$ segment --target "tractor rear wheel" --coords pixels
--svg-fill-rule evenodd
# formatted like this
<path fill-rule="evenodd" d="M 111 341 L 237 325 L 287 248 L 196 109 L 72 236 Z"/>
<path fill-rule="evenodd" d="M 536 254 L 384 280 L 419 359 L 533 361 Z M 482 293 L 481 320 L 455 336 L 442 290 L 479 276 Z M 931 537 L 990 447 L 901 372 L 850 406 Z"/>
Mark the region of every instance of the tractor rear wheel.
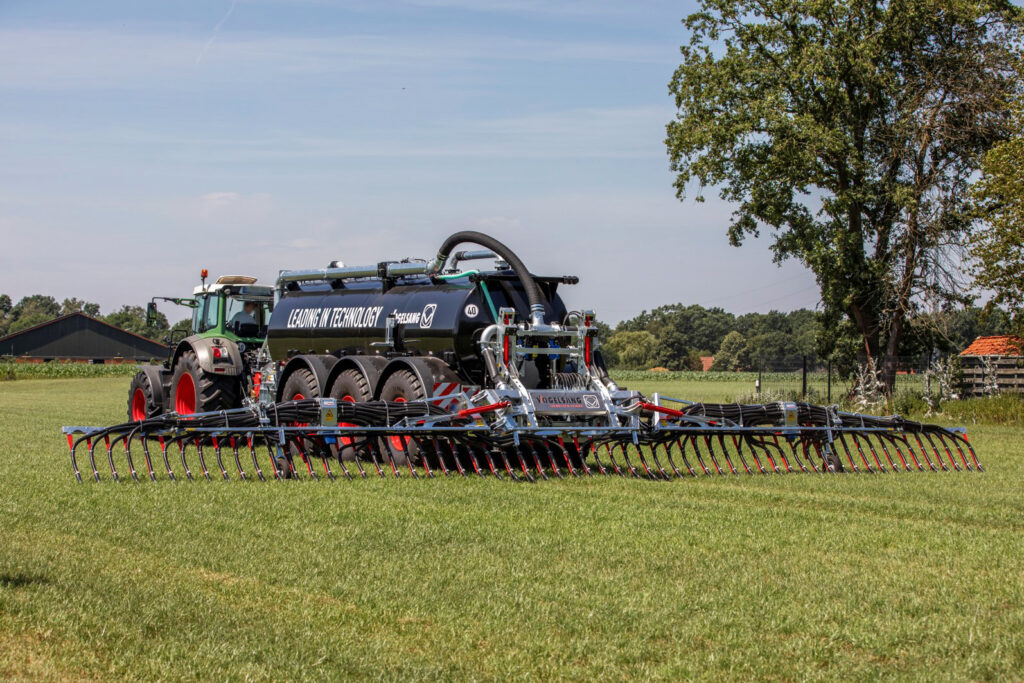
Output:
<path fill-rule="evenodd" d="M 164 403 L 163 390 L 161 386 L 154 386 L 148 374 L 140 370 L 133 378 L 130 386 L 127 407 L 128 421 L 139 421 L 164 413 Z"/>
<path fill-rule="evenodd" d="M 201 369 L 194 351 L 189 350 L 182 353 L 175 365 L 171 383 L 171 394 L 170 407 L 180 415 L 237 408 L 240 404 L 240 384 L 237 377 L 221 376 L 205 372 Z"/>
<path fill-rule="evenodd" d="M 397 370 L 385 382 L 380 395 L 381 400 L 395 402 L 419 401 L 427 397 L 425 389 L 417 376 L 411 370 Z M 410 460 L 415 464 L 419 464 L 422 459 L 422 455 L 416 443 L 405 437 L 392 436 L 382 441 L 382 450 L 390 455 L 398 465 L 405 465 Z"/>

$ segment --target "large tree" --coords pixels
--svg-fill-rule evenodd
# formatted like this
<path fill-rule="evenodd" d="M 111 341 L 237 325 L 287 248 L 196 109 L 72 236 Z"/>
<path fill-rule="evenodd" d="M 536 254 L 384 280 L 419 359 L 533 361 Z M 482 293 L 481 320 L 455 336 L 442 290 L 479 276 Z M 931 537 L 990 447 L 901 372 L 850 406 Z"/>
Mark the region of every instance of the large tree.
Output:
<path fill-rule="evenodd" d="M 24 297 L 10 309 L 7 333 L 14 333 L 40 324 L 57 317 L 60 315 L 60 306 L 52 296 L 37 294 Z"/>
<path fill-rule="evenodd" d="M 976 285 L 992 292 L 991 307 L 1003 305 L 1011 312 L 1017 331 L 1024 331 L 1024 112 L 1018 111 L 1015 120 L 1015 135 L 991 150 L 985 157 L 982 167 L 982 176 L 974 191 L 985 223 L 973 243 L 974 273 Z"/>
<path fill-rule="evenodd" d="M 80 300 L 75 297 L 63 300 L 61 307 L 61 315 L 68 315 L 66 314 L 81 312 L 92 317 L 98 317 L 100 312 L 100 306 L 96 303 Z"/>
<path fill-rule="evenodd" d="M 691 36 L 670 86 L 679 113 L 669 125 L 667 143 L 679 198 L 694 181 L 702 188 L 712 186 L 737 206 L 727 233 L 734 246 L 765 228 L 771 229 L 775 261 L 796 257 L 814 272 L 820 286 L 826 326 L 835 327 L 845 315 L 857 326 L 865 353 L 882 361 L 883 374 L 891 383 L 900 338 L 915 307 L 963 297 L 958 278 L 965 235 L 971 230 L 967 190 L 984 153 L 1008 135 L 1008 100 L 1020 86 L 1014 71 L 1020 28 L 1018 10 L 1008 2 L 967 0 L 879 2 L 862 0 L 701 0 L 701 10 L 684 20 Z"/>
<path fill-rule="evenodd" d="M 108 315 L 104 319 L 107 323 L 145 337 L 156 340 L 162 339 L 167 333 L 169 329 L 168 320 L 164 314 L 157 312 L 151 323 L 147 316 L 146 309 L 140 306 L 133 306 L 125 305 L 119 310 Z"/>

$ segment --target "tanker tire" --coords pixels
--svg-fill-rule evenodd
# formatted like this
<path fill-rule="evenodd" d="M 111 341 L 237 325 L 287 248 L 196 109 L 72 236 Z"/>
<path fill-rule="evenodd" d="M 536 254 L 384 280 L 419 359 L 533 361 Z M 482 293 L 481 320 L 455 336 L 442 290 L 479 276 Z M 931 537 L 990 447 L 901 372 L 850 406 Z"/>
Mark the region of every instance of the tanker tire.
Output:
<path fill-rule="evenodd" d="M 194 351 L 189 350 L 182 353 L 175 366 L 171 382 L 170 408 L 181 415 L 190 413 L 179 411 L 179 407 L 193 406 L 192 412 L 209 412 L 237 408 L 241 402 L 241 390 L 238 378 L 222 376 L 204 372 L 200 367 Z M 189 392 L 189 381 L 184 378 L 187 374 L 191 381 L 191 395 L 185 393 L 179 396 L 179 389 Z"/>
<path fill-rule="evenodd" d="M 372 399 L 372 391 L 364 375 L 358 370 L 354 368 L 349 368 L 339 374 L 332 384 L 329 395 L 339 401 L 365 402 Z"/>
<path fill-rule="evenodd" d="M 289 376 L 284 385 L 281 396 L 281 401 L 286 401 L 319 398 L 320 394 L 314 374 L 310 369 L 301 368 L 296 370 Z M 291 468 L 306 467 L 302 461 L 301 454 L 296 444 L 288 443 L 288 451 L 291 457 L 291 467 L 286 457 L 278 457 L 278 468 L 285 478 L 298 477 L 298 472 L 293 473 Z M 303 449 L 307 455 L 314 456 L 318 446 L 310 439 L 303 439 Z"/>
<path fill-rule="evenodd" d="M 320 392 L 313 372 L 304 368 L 296 370 L 290 375 L 283 388 L 281 397 L 283 401 L 287 401 L 296 400 L 297 396 L 305 399 L 320 398 Z"/>
<path fill-rule="evenodd" d="M 154 387 L 148 375 L 144 371 L 139 371 L 134 376 L 130 386 L 127 405 L 127 413 L 129 421 L 136 421 L 160 415 L 164 412 L 164 399 L 162 387 Z"/>
<path fill-rule="evenodd" d="M 352 402 L 359 403 L 372 400 L 372 390 L 363 373 L 354 368 L 349 368 L 340 373 L 333 382 L 329 391 L 329 396 L 336 399 L 339 405 L 344 402 Z M 352 461 L 356 459 L 358 444 L 352 445 L 352 439 L 343 438 L 339 446 L 332 447 L 337 451 L 335 455 L 343 460 Z"/>
<path fill-rule="evenodd" d="M 418 401 L 426 398 L 426 392 L 422 384 L 415 374 L 408 370 L 396 370 L 386 381 L 381 390 L 380 399 L 386 401 Z M 414 465 L 420 464 L 422 460 L 421 450 L 416 443 L 410 441 L 404 444 L 399 437 L 391 437 L 381 440 L 381 451 L 393 458 L 396 465 L 405 466 L 410 459 Z"/>

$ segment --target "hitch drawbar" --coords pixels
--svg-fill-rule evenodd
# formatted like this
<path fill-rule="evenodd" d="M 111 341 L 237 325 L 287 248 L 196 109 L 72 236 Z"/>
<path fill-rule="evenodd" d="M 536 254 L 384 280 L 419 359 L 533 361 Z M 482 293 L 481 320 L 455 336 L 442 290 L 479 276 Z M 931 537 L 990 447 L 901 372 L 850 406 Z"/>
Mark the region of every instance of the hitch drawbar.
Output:
<path fill-rule="evenodd" d="M 665 407 L 657 396 L 654 403 L 642 399 L 622 409 L 638 418 L 622 428 L 571 424 L 520 426 L 507 418 L 515 403 L 505 400 L 448 412 L 430 401 L 349 403 L 326 399 L 304 399 L 261 406 L 181 416 L 172 413 L 109 427 L 64 427 L 75 477 L 82 482 L 79 461 L 86 459 L 91 480 L 101 481 L 99 461 L 105 460 L 112 479 L 118 481 L 124 471 L 134 480 L 212 480 L 325 479 L 400 476 L 422 477 L 479 475 L 519 481 L 580 476 L 614 475 L 644 479 L 666 479 L 703 475 L 788 473 L 895 473 L 915 471 L 984 471 L 963 430 L 907 421 L 897 416 L 873 417 L 805 403 L 749 405 L 676 402 L 680 407 Z"/>

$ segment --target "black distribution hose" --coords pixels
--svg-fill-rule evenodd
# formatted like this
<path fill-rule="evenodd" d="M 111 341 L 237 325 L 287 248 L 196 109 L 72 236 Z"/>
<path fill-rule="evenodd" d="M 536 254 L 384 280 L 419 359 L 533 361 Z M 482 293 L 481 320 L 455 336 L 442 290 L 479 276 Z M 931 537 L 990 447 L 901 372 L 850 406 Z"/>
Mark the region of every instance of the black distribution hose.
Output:
<path fill-rule="evenodd" d="M 531 317 L 534 312 L 539 312 L 543 315 L 544 307 L 542 295 L 538 285 L 521 260 L 512 250 L 501 242 L 485 234 L 474 231 L 462 231 L 449 236 L 440 248 L 436 258 L 437 268 L 442 267 L 455 247 L 461 244 L 468 243 L 475 244 L 488 248 L 508 263 L 522 284 L 531 310 Z"/>

